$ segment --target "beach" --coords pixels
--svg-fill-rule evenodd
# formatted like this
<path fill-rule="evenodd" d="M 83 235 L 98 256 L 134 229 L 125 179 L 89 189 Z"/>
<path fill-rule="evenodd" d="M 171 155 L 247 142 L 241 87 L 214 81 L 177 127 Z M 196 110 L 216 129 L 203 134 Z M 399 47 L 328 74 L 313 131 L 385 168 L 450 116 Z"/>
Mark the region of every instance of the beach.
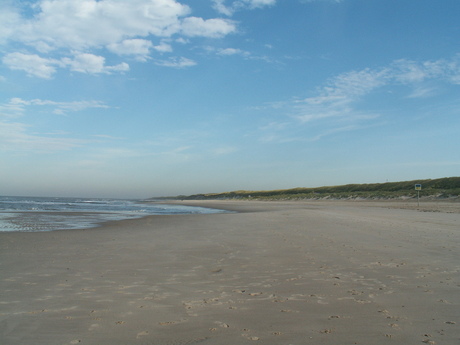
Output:
<path fill-rule="evenodd" d="M 61 345 L 76 344 L 267 344 L 279 345 L 324 344 L 460 344 L 460 203 L 434 202 L 417 204 L 413 202 L 319 201 L 260 202 L 256 201 L 184 201 L 179 204 L 225 209 L 235 213 L 148 216 L 143 218 L 108 222 L 98 228 L 42 232 L 0 232 L 0 343 L 4 345 L 33 344 Z"/>

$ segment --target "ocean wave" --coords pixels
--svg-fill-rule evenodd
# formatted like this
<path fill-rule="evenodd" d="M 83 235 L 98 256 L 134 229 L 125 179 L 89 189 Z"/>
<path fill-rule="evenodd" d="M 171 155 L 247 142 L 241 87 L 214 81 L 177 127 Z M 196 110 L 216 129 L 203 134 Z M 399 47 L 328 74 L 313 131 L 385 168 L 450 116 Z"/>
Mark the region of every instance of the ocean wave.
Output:
<path fill-rule="evenodd" d="M 56 198 L 34 197 L 0 197 L 0 231 L 49 231 L 59 229 L 70 229 L 94 227 L 101 222 L 134 218 L 150 215 L 183 214 L 198 214 L 226 212 L 219 210 L 188 206 L 163 204 L 152 204 L 130 200 L 112 199 Z M 7 212 L 22 212 L 15 216 Z M 72 212 L 72 215 L 64 214 L 66 212 Z"/>

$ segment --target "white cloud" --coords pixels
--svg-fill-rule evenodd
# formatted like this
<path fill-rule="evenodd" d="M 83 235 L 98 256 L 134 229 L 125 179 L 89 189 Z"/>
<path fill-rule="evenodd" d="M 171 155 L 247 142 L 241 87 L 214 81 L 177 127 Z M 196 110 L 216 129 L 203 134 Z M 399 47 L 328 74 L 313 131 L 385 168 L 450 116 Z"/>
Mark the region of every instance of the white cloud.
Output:
<path fill-rule="evenodd" d="M 95 74 L 103 73 L 110 74 L 113 72 L 124 72 L 129 70 L 129 66 L 127 63 L 123 63 L 113 66 L 106 66 L 104 57 L 86 53 L 75 53 L 73 58 L 64 57 L 59 60 L 51 58 L 43 58 L 35 54 L 25 54 L 17 52 L 11 53 L 5 55 L 2 60 L 5 65 L 14 70 L 24 70 L 28 75 L 46 79 L 50 79 L 57 70 L 56 67 L 69 67 L 70 70 L 82 73 Z"/>
<path fill-rule="evenodd" d="M 243 59 L 252 60 L 263 61 L 267 63 L 279 63 L 279 62 L 270 58 L 266 56 L 261 56 L 253 55 L 251 52 L 247 51 L 237 48 L 217 48 L 210 46 L 206 46 L 202 48 L 208 53 L 212 53 L 215 54 L 219 56 L 239 56 L 245 58 Z"/>
<path fill-rule="evenodd" d="M 364 95 L 376 88 L 385 84 L 389 74 L 389 70 L 385 68 L 377 70 L 366 69 L 359 71 L 353 71 L 341 74 L 328 82 L 327 85 L 319 90 L 319 95 L 305 99 L 305 102 L 309 104 L 333 104 L 348 103 L 357 97 Z"/>
<path fill-rule="evenodd" d="M 431 79 L 444 79 L 457 85 L 457 79 L 460 74 L 460 55 L 457 55 L 450 60 L 440 59 L 441 60 L 418 62 L 405 59 L 396 60 L 392 65 L 395 79 L 400 82 L 406 84 L 411 84 L 425 81 Z"/>
<path fill-rule="evenodd" d="M 225 48 L 223 49 L 219 49 L 217 52 L 218 55 L 240 55 L 247 56 L 251 54 L 247 52 L 240 49 L 232 48 Z"/>
<path fill-rule="evenodd" d="M 13 36 L 18 26 L 21 25 L 21 18 L 17 10 L 10 6 L 5 2 L 0 5 L 0 44 L 5 44 L 9 38 Z"/>
<path fill-rule="evenodd" d="M 233 14 L 235 11 L 235 9 L 230 6 L 226 6 L 225 4 L 225 0 L 213 0 L 213 8 L 219 13 L 229 16 L 233 15 Z"/>
<path fill-rule="evenodd" d="M 133 0 L 129 1 L 109 0 L 36 0 L 29 16 L 22 15 L 19 7 L 28 5 L 11 2 L 9 7 L 5 4 L 0 4 L 0 44 L 4 45 L 13 42 L 15 51 L 6 46 L 6 54 L 2 62 L 10 68 L 24 71 L 30 76 L 49 79 L 55 74 L 58 68 L 69 68 L 73 71 L 92 74 L 128 71 L 129 67 L 126 63 L 120 63 L 113 66 L 105 66 L 104 49 L 121 56 L 131 56 L 140 61 L 148 61 L 153 50 L 160 53 L 170 53 L 173 49 L 171 43 L 176 42 L 188 43 L 188 38 L 197 37 L 219 38 L 237 31 L 236 23 L 228 19 L 216 18 L 205 19 L 198 17 L 190 16 L 190 7 L 175 0 Z M 160 40 L 155 44 L 155 37 Z"/>
<path fill-rule="evenodd" d="M 182 33 L 186 36 L 192 37 L 195 36 L 211 37 L 215 38 L 222 37 L 235 31 L 236 27 L 233 21 L 222 19 L 213 19 L 203 20 L 202 18 L 194 17 L 186 17 L 182 22 Z"/>
<path fill-rule="evenodd" d="M 25 54 L 16 52 L 14 53 L 10 53 L 5 55 L 2 60 L 5 65 L 14 70 L 22 70 L 26 72 L 29 76 L 33 76 L 41 78 L 47 79 L 51 78 L 56 71 L 55 65 L 59 64 L 57 60 L 51 59 L 43 58 L 35 54 Z"/>
<path fill-rule="evenodd" d="M 99 1 L 93 0 L 78 1 L 74 0 L 42 0 L 37 2 L 36 9 L 36 15 L 30 19 L 23 18 L 14 31 L 9 33 L 9 37 L 16 40 L 43 50 L 49 50 L 63 48 L 82 50 L 94 47 L 99 47 L 120 42 L 128 38 L 145 37 L 151 35 L 162 37 L 168 37 L 180 31 L 181 27 L 179 18 L 188 15 L 190 11 L 189 7 L 172 0 L 134 0 L 130 1 L 104 0 Z"/>
<path fill-rule="evenodd" d="M 140 59 L 145 60 L 148 56 L 153 45 L 151 41 L 143 39 L 128 39 L 118 43 L 112 43 L 107 46 L 109 50 L 119 55 L 137 55 Z"/>
<path fill-rule="evenodd" d="M 247 4 L 250 8 L 260 8 L 266 6 L 271 6 L 275 4 L 276 2 L 276 0 L 242 0 L 242 2 Z"/>
<path fill-rule="evenodd" d="M 83 54 L 78 54 L 73 58 L 75 59 L 65 58 L 62 60 L 64 64 L 68 65 L 72 71 L 75 71 L 85 73 L 91 73 L 95 74 L 100 73 L 104 70 L 105 58 L 101 56 L 97 56 L 92 54 L 82 53 Z"/>
<path fill-rule="evenodd" d="M 189 40 L 182 37 L 178 37 L 180 38 L 175 39 L 175 42 L 182 44 L 186 44 L 191 42 Z"/>
<path fill-rule="evenodd" d="M 156 51 L 163 53 L 172 52 L 173 50 L 171 45 L 165 41 L 163 40 L 160 44 L 153 47 Z"/>
<path fill-rule="evenodd" d="M 197 63 L 194 61 L 184 57 L 179 57 L 181 58 L 170 58 L 169 60 L 157 61 L 154 63 L 160 66 L 178 68 L 183 68 L 195 66 Z"/>
<path fill-rule="evenodd" d="M 318 2 L 327 2 L 340 3 L 344 0 L 300 0 L 301 3 L 305 3 Z"/>
<path fill-rule="evenodd" d="M 459 56 L 455 56 L 453 59 L 449 60 L 442 59 L 434 61 L 429 61 L 419 62 L 407 60 L 397 60 L 386 67 L 373 69 L 367 68 L 360 70 L 343 73 L 332 79 L 323 87 L 319 89 L 317 96 L 307 98 L 303 102 L 313 105 L 316 104 L 323 104 L 346 105 L 382 86 L 400 84 L 408 86 L 420 91 L 411 93 L 413 98 L 417 93 L 423 97 L 427 95 L 427 88 L 420 84 L 429 80 L 444 82 L 455 83 L 456 76 L 460 75 L 460 69 Z M 423 88 L 426 92 L 420 92 Z"/>
<path fill-rule="evenodd" d="M 228 20 L 218 18 L 205 20 L 197 17 L 187 17 L 191 11 L 189 7 L 174 0 L 134 0 L 128 1 L 106 0 L 41 0 L 35 5 L 36 15 L 32 18 L 20 18 L 19 11 L 8 8 L 8 12 L 0 17 L 5 19 L 0 26 L 2 37 L 21 42 L 27 45 L 35 47 L 43 52 L 59 48 L 66 48 L 74 50 L 84 50 L 90 48 L 119 44 L 126 40 L 149 36 L 166 37 L 181 33 L 188 36 L 220 37 L 236 30 L 235 24 Z"/>
<path fill-rule="evenodd" d="M 63 64 L 69 66 L 70 70 L 83 73 L 93 74 L 97 74 L 101 73 L 110 74 L 112 71 L 119 72 L 129 71 L 129 65 L 125 63 L 113 66 L 106 66 L 104 57 L 91 54 L 87 53 L 75 53 L 74 59 L 67 58 L 63 58 L 62 61 Z"/>
<path fill-rule="evenodd" d="M 218 12 L 225 15 L 230 16 L 234 14 L 237 11 L 245 9 L 254 9 L 261 8 L 267 6 L 271 6 L 276 4 L 276 0 L 239 0 L 235 1 L 217 0 L 213 0 L 213 8 Z M 230 3 L 227 5 L 226 3 Z"/>

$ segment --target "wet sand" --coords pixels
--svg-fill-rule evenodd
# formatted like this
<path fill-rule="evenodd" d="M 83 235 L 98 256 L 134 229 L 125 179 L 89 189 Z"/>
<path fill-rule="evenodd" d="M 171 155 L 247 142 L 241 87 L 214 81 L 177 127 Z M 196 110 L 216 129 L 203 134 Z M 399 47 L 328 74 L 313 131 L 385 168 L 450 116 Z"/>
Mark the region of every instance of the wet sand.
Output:
<path fill-rule="evenodd" d="M 416 207 L 413 203 L 331 202 L 281 202 L 195 201 L 187 204 L 234 210 L 240 213 L 196 215 L 152 216 L 141 219 L 112 222 L 96 229 L 74 230 L 33 233 L 0 233 L 0 345 L 32 344 L 225 344 L 422 344 L 460 344 L 460 222 L 459 203 L 429 203 Z"/>

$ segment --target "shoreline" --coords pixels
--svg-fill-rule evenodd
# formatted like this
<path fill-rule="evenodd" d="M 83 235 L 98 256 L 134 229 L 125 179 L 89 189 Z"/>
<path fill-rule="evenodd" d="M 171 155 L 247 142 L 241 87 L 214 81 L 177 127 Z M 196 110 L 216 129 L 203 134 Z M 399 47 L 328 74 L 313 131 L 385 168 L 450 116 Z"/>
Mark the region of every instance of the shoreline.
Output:
<path fill-rule="evenodd" d="M 210 200 L 171 200 L 167 203 L 191 206 L 206 207 L 220 209 L 237 212 L 247 212 L 248 209 L 254 210 L 263 209 L 265 204 L 274 205 L 294 205 L 292 204 L 309 206 L 320 205 L 335 205 L 369 207 L 384 207 L 406 209 L 410 209 L 425 212 L 460 213 L 460 200 L 456 200 L 445 199 L 422 201 L 417 205 L 417 200 L 395 200 L 391 199 L 385 200 L 368 200 L 370 199 L 360 200 L 353 199 L 347 200 L 285 200 L 281 201 L 273 200 Z M 247 208 L 249 204 L 254 206 Z M 237 206 L 240 204 L 245 206 Z"/>
<path fill-rule="evenodd" d="M 403 208 L 401 204 L 365 202 L 293 202 L 209 201 L 176 202 L 228 210 L 236 213 L 147 216 L 143 218 L 108 222 L 98 228 L 41 232 L 16 232 L 0 233 L 0 261 L 2 269 L 0 307 L 0 343 L 5 344 L 173 344 L 305 344 L 453 344 L 459 341 L 458 325 L 460 321 L 459 280 L 460 216 L 443 203 L 441 212 L 433 205 L 426 205 L 432 212 Z"/>

